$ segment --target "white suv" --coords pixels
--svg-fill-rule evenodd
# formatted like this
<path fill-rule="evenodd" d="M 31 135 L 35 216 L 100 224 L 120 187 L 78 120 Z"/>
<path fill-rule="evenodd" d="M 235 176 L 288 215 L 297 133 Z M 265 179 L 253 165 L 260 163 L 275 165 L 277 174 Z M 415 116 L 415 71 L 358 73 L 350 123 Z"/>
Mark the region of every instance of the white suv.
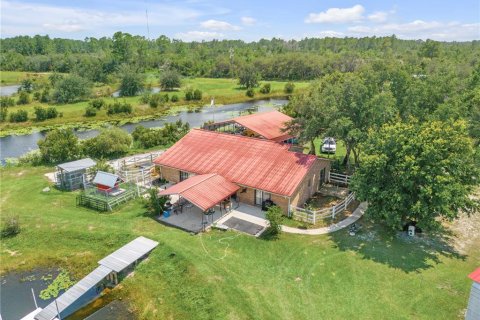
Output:
<path fill-rule="evenodd" d="M 321 147 L 321 152 L 324 153 L 333 153 L 333 155 L 336 151 L 336 142 L 334 138 L 332 137 L 326 137 L 323 142 L 322 146 Z"/>

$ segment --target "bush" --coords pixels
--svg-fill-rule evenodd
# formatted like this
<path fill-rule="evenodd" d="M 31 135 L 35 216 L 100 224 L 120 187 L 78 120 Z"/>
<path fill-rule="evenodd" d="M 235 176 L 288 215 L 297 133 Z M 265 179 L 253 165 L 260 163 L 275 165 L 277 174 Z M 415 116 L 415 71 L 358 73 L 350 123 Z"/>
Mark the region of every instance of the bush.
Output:
<path fill-rule="evenodd" d="M 78 158 L 80 154 L 80 150 L 78 142 L 78 139 L 75 135 L 72 130 L 62 129 L 56 129 L 47 133 L 45 139 L 39 141 L 38 144 L 43 160 L 48 163 L 58 163 L 73 160 Z"/>
<path fill-rule="evenodd" d="M 190 101 L 193 100 L 194 94 L 193 89 L 191 88 L 187 88 L 185 92 L 185 99 L 186 101 Z"/>
<path fill-rule="evenodd" d="M 32 150 L 30 151 L 18 158 L 18 164 L 23 165 L 27 165 L 38 166 L 44 164 L 44 163 L 41 152 L 37 149 L 38 150 Z"/>
<path fill-rule="evenodd" d="M 30 94 L 26 91 L 20 91 L 19 96 L 17 101 L 17 105 L 23 105 L 27 104 L 31 102 Z"/>
<path fill-rule="evenodd" d="M 199 89 L 195 89 L 197 90 L 194 90 L 193 95 L 193 100 L 201 100 L 202 98 L 202 93 Z"/>
<path fill-rule="evenodd" d="M 84 140 L 82 144 L 82 147 L 85 154 L 91 157 L 98 158 L 111 158 L 121 156 L 125 154 L 129 151 L 132 141 L 132 139 L 129 134 L 125 131 L 117 127 L 113 127 L 113 128 L 102 130 L 100 134 L 96 137 Z"/>
<path fill-rule="evenodd" d="M 111 115 L 121 113 L 126 113 L 128 114 L 132 113 L 133 110 L 132 105 L 124 101 L 123 103 L 116 101 L 112 104 L 109 104 L 107 108 L 107 115 Z"/>
<path fill-rule="evenodd" d="M 12 122 L 24 122 L 28 120 L 28 112 L 25 110 L 18 110 L 18 111 L 11 113 L 10 114 L 9 121 Z"/>
<path fill-rule="evenodd" d="M 39 101 L 43 103 L 46 103 L 50 101 L 50 92 L 49 88 L 44 88 L 41 94 Z"/>
<path fill-rule="evenodd" d="M 15 102 L 13 98 L 9 97 L 1 97 L 0 100 L 0 106 L 3 107 L 11 107 L 15 106 Z"/>
<path fill-rule="evenodd" d="M 140 92 L 144 89 L 144 82 L 143 75 L 136 72 L 127 68 L 121 74 L 121 81 L 119 90 L 120 92 L 120 96 L 134 96 Z"/>
<path fill-rule="evenodd" d="M 178 96 L 176 95 L 172 95 L 170 101 L 173 102 L 178 102 L 179 100 Z"/>
<path fill-rule="evenodd" d="M 37 91 L 35 92 L 34 92 L 33 96 L 33 100 L 35 101 L 39 101 L 41 97 L 41 92 Z"/>
<path fill-rule="evenodd" d="M 169 96 L 166 92 L 162 97 L 163 102 L 168 102 L 169 100 Z"/>
<path fill-rule="evenodd" d="M 160 215 L 164 210 L 165 203 L 167 202 L 169 198 L 165 196 L 159 196 L 158 194 L 158 190 L 155 188 L 151 188 L 148 192 L 149 196 L 146 201 L 145 206 L 145 207 L 150 214 L 156 216 L 156 215 Z"/>
<path fill-rule="evenodd" d="M 188 123 L 184 123 L 180 120 L 174 123 L 167 123 L 163 128 L 159 129 L 154 129 L 146 128 L 142 126 L 137 126 L 132 133 L 133 140 L 139 145 L 144 148 L 150 148 L 156 146 L 167 146 L 172 144 L 176 142 L 181 138 L 188 132 L 190 128 Z"/>
<path fill-rule="evenodd" d="M 97 112 L 97 109 L 94 107 L 90 105 L 86 107 L 84 115 L 86 117 L 92 117 L 96 116 Z"/>
<path fill-rule="evenodd" d="M 290 82 L 289 82 L 285 84 L 284 89 L 284 93 L 288 94 L 292 94 L 294 91 L 295 87 L 294 83 Z"/>
<path fill-rule="evenodd" d="M 149 91 L 145 91 L 147 92 L 144 92 L 140 98 L 140 103 L 145 104 L 149 104 L 149 102 L 151 97 L 151 93 Z"/>
<path fill-rule="evenodd" d="M 58 103 L 68 103 L 84 99 L 90 95 L 91 91 L 91 86 L 90 82 L 83 78 L 79 76 L 75 75 L 71 75 L 57 81 L 55 84 L 55 89 L 53 95 L 53 99 Z"/>
<path fill-rule="evenodd" d="M 1 238 L 13 237 L 20 233 L 21 230 L 18 216 L 11 216 L 3 219 L 2 227 L 1 232 Z"/>
<path fill-rule="evenodd" d="M 255 93 L 253 88 L 249 88 L 246 92 L 246 96 L 250 97 L 254 97 Z"/>
<path fill-rule="evenodd" d="M 181 85 L 181 80 L 180 75 L 177 71 L 172 69 L 173 70 L 167 70 L 163 72 L 160 76 L 160 82 L 159 82 L 162 89 L 167 90 L 172 90 L 175 88 L 179 88 Z"/>
<path fill-rule="evenodd" d="M 150 96 L 149 105 L 152 108 L 157 108 L 159 104 L 160 100 L 160 95 L 158 94 L 154 94 Z"/>
<path fill-rule="evenodd" d="M 3 122 L 7 120 L 8 111 L 8 107 L 4 106 L 1 106 L 0 109 L 0 122 Z"/>
<path fill-rule="evenodd" d="M 32 79 L 26 79 L 22 80 L 19 89 L 18 87 L 18 92 L 23 91 L 28 92 L 26 93 L 31 93 L 33 90 L 34 83 Z"/>
<path fill-rule="evenodd" d="M 37 106 L 34 108 L 35 118 L 36 116 L 35 120 L 38 121 L 43 121 L 47 119 L 52 119 L 58 117 L 59 114 L 55 107 L 49 107 L 46 109 L 39 106 Z"/>
<path fill-rule="evenodd" d="M 105 101 L 102 99 L 98 98 L 89 102 L 89 106 L 90 106 L 98 110 L 99 110 L 106 105 Z"/>
<path fill-rule="evenodd" d="M 266 83 L 260 88 L 260 92 L 263 94 L 267 94 L 270 93 L 271 89 L 271 85 L 270 83 Z"/>
<path fill-rule="evenodd" d="M 281 208 L 277 206 L 270 206 L 266 214 L 266 218 L 269 222 L 269 226 L 267 232 L 271 235 L 278 235 L 281 231 L 281 226 L 283 218 L 283 214 Z"/>

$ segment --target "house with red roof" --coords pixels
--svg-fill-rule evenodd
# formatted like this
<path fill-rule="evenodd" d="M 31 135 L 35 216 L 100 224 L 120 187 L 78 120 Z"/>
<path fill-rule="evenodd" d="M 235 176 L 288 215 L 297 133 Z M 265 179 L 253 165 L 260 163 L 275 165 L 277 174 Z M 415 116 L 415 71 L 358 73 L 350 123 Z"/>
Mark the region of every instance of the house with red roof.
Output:
<path fill-rule="evenodd" d="M 268 199 L 288 213 L 291 206 L 301 206 L 313 195 L 328 176 L 330 169 L 330 161 L 315 156 L 291 151 L 289 144 L 276 142 L 286 137 L 280 129 L 255 127 L 259 123 L 268 123 L 270 118 L 261 115 L 256 120 L 248 119 L 245 123 L 241 118 L 240 122 L 251 127 L 260 137 L 251 137 L 239 134 L 233 134 L 201 129 L 193 129 L 154 161 L 162 177 L 175 185 L 160 194 L 180 194 L 196 206 L 205 211 L 215 206 L 227 197 L 231 197 L 242 203 L 260 206 Z"/>
<path fill-rule="evenodd" d="M 480 319 L 480 266 L 468 276 L 473 281 L 470 294 L 467 310 L 465 317 L 465 320 L 476 320 Z"/>
<path fill-rule="evenodd" d="M 270 140 L 277 142 L 291 142 L 294 137 L 286 131 L 286 124 L 293 119 L 289 116 L 278 111 L 274 110 L 275 111 L 264 112 L 241 116 L 225 121 L 208 124 L 204 125 L 204 129 L 212 131 L 222 132 L 236 134 Z"/>

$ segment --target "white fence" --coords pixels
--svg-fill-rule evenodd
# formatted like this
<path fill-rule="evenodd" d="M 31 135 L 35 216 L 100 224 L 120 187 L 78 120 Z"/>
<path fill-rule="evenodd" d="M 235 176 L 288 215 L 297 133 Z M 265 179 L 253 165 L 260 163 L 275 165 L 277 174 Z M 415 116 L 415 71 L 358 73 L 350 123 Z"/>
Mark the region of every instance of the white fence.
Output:
<path fill-rule="evenodd" d="M 340 184 L 348 186 L 349 185 L 351 180 L 351 176 L 343 174 L 332 172 L 330 172 L 329 175 L 329 182 L 332 183 Z"/>
<path fill-rule="evenodd" d="M 294 219 L 297 220 L 309 223 L 314 224 L 320 219 L 329 218 L 335 218 L 336 214 L 340 213 L 347 209 L 351 202 L 355 200 L 355 193 L 350 193 L 346 198 L 339 203 L 331 207 L 318 210 L 310 210 L 303 208 L 295 207 L 291 207 L 292 214 Z"/>

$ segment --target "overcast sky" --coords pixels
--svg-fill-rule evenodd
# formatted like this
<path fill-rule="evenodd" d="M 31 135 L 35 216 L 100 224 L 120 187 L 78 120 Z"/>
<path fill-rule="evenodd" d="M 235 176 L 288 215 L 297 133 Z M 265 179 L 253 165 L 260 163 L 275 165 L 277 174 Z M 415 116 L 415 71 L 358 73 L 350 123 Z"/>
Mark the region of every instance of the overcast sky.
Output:
<path fill-rule="evenodd" d="M 52 0 L 31 0 L 27 1 L 1 0 L 1 34 L 2 38 L 20 35 L 48 34 L 52 37 L 83 39 L 87 37 L 112 36 L 114 32 L 119 31 L 156 38 L 161 35 L 186 41 L 220 39 L 239 39 L 250 41 L 266 38 L 279 37 L 285 39 L 299 39 L 307 37 L 381 36 L 394 34 L 403 39 L 430 39 L 451 41 L 480 40 L 480 0 L 470 0 L 446 1 L 444 0 L 361 1 L 261 0 L 224 1 L 216 0 L 181 0 L 177 1 L 131 0 L 96 0 L 72 0 L 68 1 Z"/>

